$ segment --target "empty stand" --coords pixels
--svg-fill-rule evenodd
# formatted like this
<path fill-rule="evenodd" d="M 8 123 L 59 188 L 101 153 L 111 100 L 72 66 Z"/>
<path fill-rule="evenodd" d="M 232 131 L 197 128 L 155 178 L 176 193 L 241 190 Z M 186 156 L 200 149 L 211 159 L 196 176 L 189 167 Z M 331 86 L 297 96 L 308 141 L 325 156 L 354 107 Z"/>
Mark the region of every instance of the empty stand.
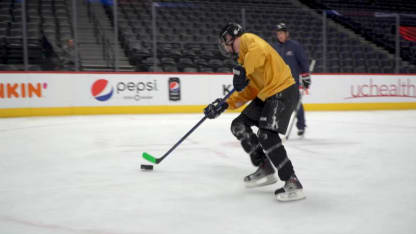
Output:
<path fill-rule="evenodd" d="M 231 60 L 223 57 L 218 51 L 217 42 L 218 31 L 228 22 L 237 22 L 245 25 L 247 31 L 256 33 L 270 43 L 277 43 L 274 26 L 281 21 L 288 25 L 292 39 L 298 40 L 304 47 L 309 57 L 318 60 L 314 72 L 377 73 L 394 73 L 396 68 L 394 54 L 394 18 L 377 18 L 364 14 L 352 14 L 365 7 L 373 11 L 409 13 L 416 12 L 415 4 L 411 1 L 348 1 L 322 0 L 306 1 L 276 0 L 250 0 L 200 1 L 160 0 L 156 6 L 156 34 L 153 35 L 152 21 L 152 0 L 118 0 L 117 11 L 118 36 L 120 45 L 113 45 L 113 8 L 104 1 L 77 0 L 79 21 L 81 25 L 78 30 L 80 55 L 78 59 L 82 69 L 111 68 L 114 59 L 113 48 L 117 47 L 120 61 L 126 70 L 168 72 L 230 72 L 235 63 Z M 29 63 L 46 70 L 57 69 L 72 70 L 74 65 L 74 56 L 67 43 L 74 37 L 72 21 L 72 0 L 32 0 L 26 2 L 27 30 L 29 54 Z M 0 64 L 5 64 L 1 68 L 23 63 L 23 52 L 21 18 L 22 11 L 19 1 L 3 0 L 0 3 Z M 401 47 L 400 72 L 407 73 L 415 73 L 416 43 L 401 37 L 400 42 Z M 329 13 L 325 38 L 323 34 L 322 9 L 327 9 Z M 402 18 L 403 25 L 412 25 L 415 18 Z M 330 14 L 332 9 L 339 10 L 343 15 Z M 156 38 L 157 50 L 153 48 L 153 36 Z"/>
<path fill-rule="evenodd" d="M 329 17 L 344 26 L 352 30 L 367 40 L 373 42 L 377 45 L 382 47 L 392 54 L 395 54 L 396 38 L 396 16 L 400 16 L 399 20 L 400 30 L 403 27 L 408 27 L 413 29 L 413 35 L 409 38 L 401 31 L 399 40 L 400 48 L 400 57 L 416 66 L 416 55 L 413 51 L 413 48 L 416 48 L 416 2 L 404 0 L 366 1 L 346 1 L 324 0 L 317 0 L 309 1 L 303 0 L 304 3 L 313 8 L 326 9 L 328 10 Z"/>

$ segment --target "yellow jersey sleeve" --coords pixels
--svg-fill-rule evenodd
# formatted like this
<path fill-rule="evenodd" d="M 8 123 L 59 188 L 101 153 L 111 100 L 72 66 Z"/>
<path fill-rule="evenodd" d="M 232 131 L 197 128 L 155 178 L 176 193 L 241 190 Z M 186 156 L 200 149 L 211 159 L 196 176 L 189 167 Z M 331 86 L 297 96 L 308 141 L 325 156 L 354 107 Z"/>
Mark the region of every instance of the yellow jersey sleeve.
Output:
<path fill-rule="evenodd" d="M 241 92 L 236 92 L 231 95 L 227 101 L 228 104 L 230 109 L 236 109 L 247 103 L 248 101 L 253 100 L 256 96 L 258 92 L 255 86 L 249 83 L 249 85 Z"/>

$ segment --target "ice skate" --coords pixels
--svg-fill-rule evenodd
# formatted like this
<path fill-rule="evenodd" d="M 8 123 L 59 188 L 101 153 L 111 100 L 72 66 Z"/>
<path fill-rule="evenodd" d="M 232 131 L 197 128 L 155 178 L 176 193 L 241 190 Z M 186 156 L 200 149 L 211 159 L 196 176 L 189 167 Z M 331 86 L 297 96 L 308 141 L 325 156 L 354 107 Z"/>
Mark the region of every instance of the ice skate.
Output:
<path fill-rule="evenodd" d="M 297 133 L 298 136 L 302 138 L 303 138 L 305 133 L 305 129 L 299 129 Z"/>
<path fill-rule="evenodd" d="M 292 175 L 285 183 L 285 185 L 281 188 L 277 189 L 275 192 L 275 196 L 278 201 L 291 201 L 303 199 L 305 198 L 305 196 L 303 192 L 303 187 L 296 176 L 297 175 Z"/>
<path fill-rule="evenodd" d="M 265 162 L 261 164 L 255 172 L 245 177 L 244 180 L 245 183 L 247 188 L 250 188 L 264 186 L 276 183 L 277 179 L 275 175 L 274 176 L 275 171 L 273 167 L 270 162 L 267 159 Z"/>

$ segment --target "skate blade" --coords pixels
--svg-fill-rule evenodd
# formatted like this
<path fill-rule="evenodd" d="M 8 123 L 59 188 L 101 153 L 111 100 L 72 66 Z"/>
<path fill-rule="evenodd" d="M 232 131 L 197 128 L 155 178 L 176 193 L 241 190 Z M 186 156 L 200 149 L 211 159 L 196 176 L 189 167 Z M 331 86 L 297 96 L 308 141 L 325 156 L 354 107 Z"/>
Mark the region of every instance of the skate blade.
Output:
<path fill-rule="evenodd" d="M 281 202 L 294 201 L 305 199 L 306 197 L 303 192 L 303 189 L 297 189 L 299 190 L 288 192 L 286 192 L 275 195 L 276 200 L 277 200 Z"/>
<path fill-rule="evenodd" d="M 275 176 L 274 175 L 270 175 L 256 181 L 251 181 L 245 182 L 246 189 L 247 188 L 252 188 L 265 186 L 273 184 L 277 182 L 277 180 Z"/>

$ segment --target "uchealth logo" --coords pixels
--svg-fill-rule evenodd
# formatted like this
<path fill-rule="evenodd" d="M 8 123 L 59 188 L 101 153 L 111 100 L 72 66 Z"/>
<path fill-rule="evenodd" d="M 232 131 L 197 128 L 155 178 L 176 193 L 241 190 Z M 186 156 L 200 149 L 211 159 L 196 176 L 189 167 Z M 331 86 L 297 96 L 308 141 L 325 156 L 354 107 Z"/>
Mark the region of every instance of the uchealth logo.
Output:
<path fill-rule="evenodd" d="M 96 100 L 101 101 L 106 101 L 110 99 L 112 97 L 113 93 L 113 88 L 106 79 L 100 79 L 96 81 L 92 84 L 91 91 L 92 95 Z"/>
<path fill-rule="evenodd" d="M 24 83 L 0 83 L 0 99 L 9 98 L 7 99 L 16 98 L 32 98 L 36 97 L 41 98 L 43 97 L 43 92 L 47 89 L 48 85 L 45 81 L 45 83 L 35 83 L 28 82 Z"/>
<path fill-rule="evenodd" d="M 374 83 L 373 79 L 369 79 L 368 83 L 359 84 L 355 85 L 351 85 L 350 90 L 350 97 L 346 97 L 345 99 L 361 98 L 382 97 L 399 97 L 412 98 L 416 98 L 416 85 L 412 83 L 410 79 L 403 80 L 399 78 L 396 83 L 380 83 L 382 82 Z"/>

